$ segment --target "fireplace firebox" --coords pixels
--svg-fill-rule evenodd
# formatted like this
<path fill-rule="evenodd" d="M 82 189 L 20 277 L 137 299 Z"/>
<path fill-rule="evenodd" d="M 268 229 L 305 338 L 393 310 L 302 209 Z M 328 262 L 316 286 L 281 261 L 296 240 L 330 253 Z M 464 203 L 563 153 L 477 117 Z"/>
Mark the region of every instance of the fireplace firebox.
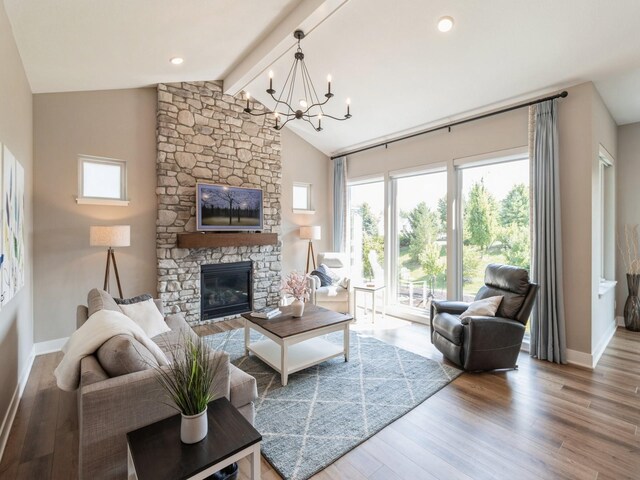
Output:
<path fill-rule="evenodd" d="M 252 273 L 252 261 L 225 263 L 201 265 L 201 319 L 206 320 L 236 314 L 244 313 L 252 310 L 252 292 L 253 288 Z"/>

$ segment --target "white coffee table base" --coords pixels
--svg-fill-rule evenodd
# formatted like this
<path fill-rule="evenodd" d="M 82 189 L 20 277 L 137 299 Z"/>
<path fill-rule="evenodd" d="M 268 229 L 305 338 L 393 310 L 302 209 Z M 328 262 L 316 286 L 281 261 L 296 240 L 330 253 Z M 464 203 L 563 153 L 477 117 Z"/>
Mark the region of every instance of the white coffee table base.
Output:
<path fill-rule="evenodd" d="M 349 324 L 330 326 L 288 337 L 283 339 L 272 334 L 245 319 L 245 354 L 252 353 L 280 373 L 282 386 L 286 386 L 288 381 L 288 375 L 336 357 L 344 355 L 345 362 L 349 360 Z M 342 345 L 336 345 L 319 337 L 342 329 L 344 337 Z M 250 328 L 262 334 L 267 338 L 258 342 L 250 344 Z"/>

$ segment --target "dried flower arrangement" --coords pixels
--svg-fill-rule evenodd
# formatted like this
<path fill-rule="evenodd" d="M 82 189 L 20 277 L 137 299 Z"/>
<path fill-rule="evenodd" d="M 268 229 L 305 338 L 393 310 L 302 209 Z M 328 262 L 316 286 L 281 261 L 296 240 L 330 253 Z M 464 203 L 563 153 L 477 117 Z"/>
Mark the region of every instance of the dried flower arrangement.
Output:
<path fill-rule="evenodd" d="M 639 251 L 639 243 L 638 224 L 634 225 L 624 225 L 624 243 L 619 237 L 618 246 L 627 274 L 640 274 L 640 259 L 638 255 Z"/>
<path fill-rule="evenodd" d="M 283 280 L 282 287 L 283 292 L 292 296 L 296 299 L 303 301 L 308 300 L 309 296 L 309 288 L 308 275 L 293 271 Z"/>

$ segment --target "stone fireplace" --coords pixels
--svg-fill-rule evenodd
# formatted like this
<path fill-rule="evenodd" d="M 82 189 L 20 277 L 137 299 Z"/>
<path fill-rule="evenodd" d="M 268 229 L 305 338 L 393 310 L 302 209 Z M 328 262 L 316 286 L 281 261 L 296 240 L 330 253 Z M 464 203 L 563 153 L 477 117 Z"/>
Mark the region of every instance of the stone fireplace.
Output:
<path fill-rule="evenodd" d="M 276 245 L 218 247 L 214 248 L 178 248 L 177 234 L 196 231 L 195 186 L 198 181 L 263 189 L 264 232 L 280 233 L 281 219 L 280 209 L 281 180 L 280 135 L 274 130 L 272 116 L 252 117 L 243 112 L 244 101 L 222 93 L 221 82 L 194 82 L 158 85 L 157 138 L 158 151 L 157 164 L 157 201 L 158 207 L 157 226 L 158 292 L 168 313 L 183 313 L 190 324 L 219 320 L 235 314 L 222 311 L 201 317 L 203 298 L 201 294 L 202 265 L 250 262 L 251 291 L 252 309 L 278 304 L 280 292 L 281 242 L 278 238 Z M 205 235 L 225 235 L 225 233 L 208 233 Z M 255 110 L 265 108 L 256 103 Z M 227 286 L 227 294 L 235 288 Z"/>

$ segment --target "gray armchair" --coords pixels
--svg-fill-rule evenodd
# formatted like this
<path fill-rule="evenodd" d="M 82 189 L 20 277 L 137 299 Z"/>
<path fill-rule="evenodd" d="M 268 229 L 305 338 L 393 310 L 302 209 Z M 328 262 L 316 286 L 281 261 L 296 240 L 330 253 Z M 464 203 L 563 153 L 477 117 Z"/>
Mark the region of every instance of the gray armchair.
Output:
<path fill-rule="evenodd" d="M 532 309 L 539 286 L 530 282 L 527 270 L 507 265 L 490 264 L 485 271 L 485 284 L 476 295 L 475 300 L 501 295 L 504 297 L 494 317 L 473 316 L 460 319 L 459 317 L 468 307 L 469 303 L 454 301 L 433 301 L 431 307 L 431 341 L 446 358 L 466 370 L 475 371 L 510 368 L 516 368 L 517 359 L 524 335 L 526 325 Z"/>

